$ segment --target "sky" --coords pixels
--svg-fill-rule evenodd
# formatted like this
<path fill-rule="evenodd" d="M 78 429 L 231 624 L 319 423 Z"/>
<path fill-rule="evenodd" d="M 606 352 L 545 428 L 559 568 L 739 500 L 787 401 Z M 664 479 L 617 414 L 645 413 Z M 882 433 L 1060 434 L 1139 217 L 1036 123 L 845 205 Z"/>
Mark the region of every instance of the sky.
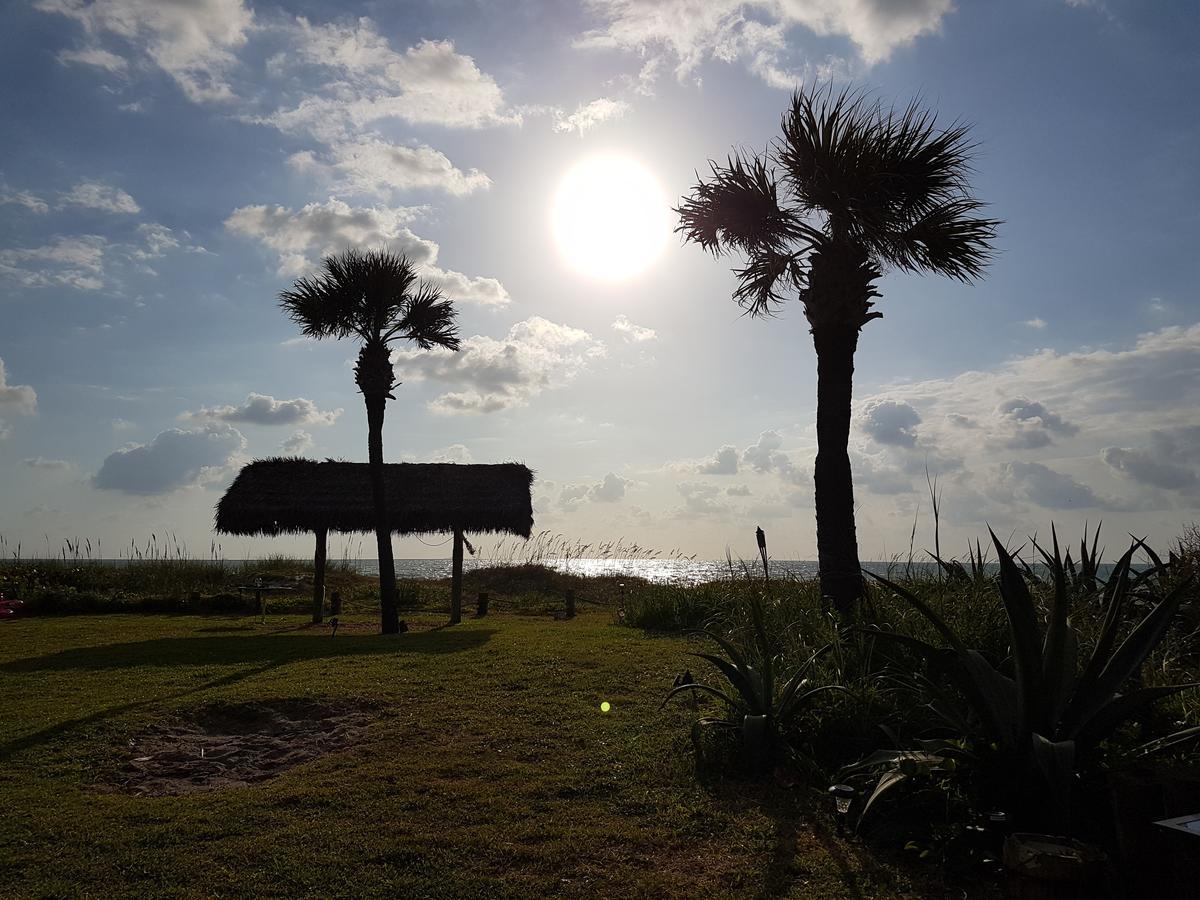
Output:
<path fill-rule="evenodd" d="M 670 233 L 675 205 L 714 158 L 767 146 L 797 84 L 856 84 L 890 106 L 918 97 L 945 122 L 968 121 L 978 146 L 970 185 L 1000 225 L 993 264 L 977 284 L 889 271 L 857 352 L 852 450 L 861 556 L 885 560 L 934 543 L 927 471 L 941 493 L 941 546 L 961 555 L 969 538 L 1081 533 L 1102 520 L 1110 558 L 1130 531 L 1163 548 L 1200 515 L 1200 97 L 1200 13 L 1189 0 L 1016 0 L 1002 4 L 944 0 L 583 0 L 579 2 L 268 2 L 264 0 L 13 0 L 0 11 L 0 552 L 35 555 L 80 538 L 110 557 L 154 539 L 229 558 L 311 551 L 305 538 L 242 539 L 212 533 L 213 505 L 246 461 L 278 454 L 365 461 L 367 418 L 352 378 L 353 344 L 302 339 L 276 299 L 327 254 L 358 245 L 403 251 L 456 305 L 463 342 L 459 353 L 396 348 L 397 400 L 389 403 L 383 441 L 389 461 L 524 462 L 534 470 L 535 527 L 587 544 L 613 540 L 695 557 L 754 556 L 754 527 L 763 526 L 774 557 L 814 559 L 815 357 L 799 303 L 784 304 L 773 319 L 749 319 L 732 301 L 734 259 L 715 259 Z M 652 256 L 621 280 L 598 277 L 556 242 L 552 211 L 567 173 L 585 160 L 633 160 L 650 183 L 634 218 L 666 236 L 632 242 Z M 396 540 L 399 557 L 448 556 L 443 536 Z M 332 554 L 375 556 L 362 536 L 333 539 Z"/>

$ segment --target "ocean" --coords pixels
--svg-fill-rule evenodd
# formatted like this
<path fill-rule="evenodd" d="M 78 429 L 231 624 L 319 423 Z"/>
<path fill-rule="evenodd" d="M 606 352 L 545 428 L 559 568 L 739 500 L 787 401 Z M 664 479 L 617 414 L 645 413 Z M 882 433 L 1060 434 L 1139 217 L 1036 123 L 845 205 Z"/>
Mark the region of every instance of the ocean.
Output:
<path fill-rule="evenodd" d="M 638 577 L 654 583 L 693 584 L 728 579 L 732 572 L 727 560 L 659 559 L 574 558 L 542 560 L 542 564 L 561 571 L 584 576 L 608 575 Z M 451 561 L 444 559 L 396 559 L 394 562 L 397 578 L 428 580 L 447 578 L 451 573 Z M 816 577 L 818 570 L 817 562 L 810 560 L 772 560 L 769 565 L 773 577 Z M 903 571 L 903 565 L 879 562 L 864 562 L 864 569 L 885 576 L 889 569 L 896 575 Z M 377 576 L 379 563 L 373 559 L 349 560 L 360 573 Z M 464 560 L 464 572 L 497 564 L 493 560 L 468 558 Z M 934 575 L 936 567 L 933 563 L 914 563 L 913 570 Z M 757 559 L 744 562 L 754 576 L 761 574 L 761 562 Z M 743 574 L 743 563 L 734 560 L 732 574 L 739 576 Z"/>

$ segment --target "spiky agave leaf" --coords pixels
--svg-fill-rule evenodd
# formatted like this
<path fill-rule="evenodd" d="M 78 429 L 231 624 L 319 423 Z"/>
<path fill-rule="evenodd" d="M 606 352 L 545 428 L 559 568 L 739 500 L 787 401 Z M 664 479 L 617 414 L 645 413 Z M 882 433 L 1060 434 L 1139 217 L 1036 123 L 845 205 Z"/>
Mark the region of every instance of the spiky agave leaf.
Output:
<path fill-rule="evenodd" d="M 1018 688 L 1018 733 L 1022 735 L 1032 732 L 1041 720 L 1044 701 L 1042 678 L 1042 636 L 1033 601 L 1026 583 L 1013 559 L 995 534 L 988 529 L 999 557 L 1000 571 L 1000 593 L 1009 622 L 1009 630 L 1013 656 L 1015 680 Z"/>

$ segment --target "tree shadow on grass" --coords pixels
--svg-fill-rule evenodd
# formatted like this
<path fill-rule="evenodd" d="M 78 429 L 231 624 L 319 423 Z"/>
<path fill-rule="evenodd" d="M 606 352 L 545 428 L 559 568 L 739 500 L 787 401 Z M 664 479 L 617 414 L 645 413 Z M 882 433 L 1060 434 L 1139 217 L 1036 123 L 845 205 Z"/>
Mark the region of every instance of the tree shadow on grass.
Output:
<path fill-rule="evenodd" d="M 17 674 L 44 671 L 92 671 L 146 667 L 265 664 L 272 666 L 313 659 L 380 655 L 445 654 L 475 649 L 488 641 L 496 629 L 416 632 L 397 636 L 308 634 L 235 636 L 225 635 L 177 637 L 67 649 L 48 655 L 15 659 L 0 665 L 0 672 Z"/>
<path fill-rule="evenodd" d="M 216 688 L 228 686 L 276 667 L 277 663 L 268 663 L 239 671 L 187 689 L 146 699 L 103 708 L 86 716 L 55 723 L 40 730 L 18 738 L 0 747 L 0 761 L 6 760 L 25 751 L 73 730 L 95 724 L 137 709 L 158 704 Z"/>
<path fill-rule="evenodd" d="M 471 650 L 487 642 L 496 629 L 475 629 L 467 631 L 447 631 L 411 633 L 399 636 L 353 635 L 332 637 L 328 634 L 297 635 L 259 634 L 253 637 L 225 636 L 167 638 L 65 650 L 45 656 L 19 659 L 0 665 L 0 672 L 19 673 L 46 671 L 94 671 L 151 666 L 242 665 L 243 669 L 192 687 L 128 703 L 103 708 L 85 716 L 56 723 L 0 746 L 0 762 L 76 729 L 88 727 L 135 710 L 233 684 L 295 661 L 374 655 L 440 654 Z"/>
<path fill-rule="evenodd" d="M 784 896 L 794 889 L 812 864 L 803 858 L 810 853 L 822 853 L 829 862 L 850 898 L 863 898 L 863 848 L 833 836 L 823 819 L 819 800 L 803 792 L 781 791 L 767 783 L 730 780 L 710 776 L 702 780 L 706 790 L 719 807 L 732 813 L 740 813 L 752 809 L 766 816 L 774 825 L 774 844 L 764 869 L 760 897 Z"/>

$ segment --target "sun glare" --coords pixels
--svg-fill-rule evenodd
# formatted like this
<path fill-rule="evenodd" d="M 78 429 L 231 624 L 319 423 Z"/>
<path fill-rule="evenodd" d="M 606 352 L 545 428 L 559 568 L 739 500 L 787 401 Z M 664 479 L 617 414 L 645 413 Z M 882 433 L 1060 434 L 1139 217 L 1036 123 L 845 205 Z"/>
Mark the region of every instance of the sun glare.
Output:
<path fill-rule="evenodd" d="M 552 220 L 554 237 L 560 253 L 572 268 L 589 277 L 610 281 L 625 280 L 643 271 L 658 257 L 671 233 L 669 201 L 657 179 L 637 161 L 619 154 L 604 154 L 585 159 L 569 170 L 560 183 L 553 203 Z"/>

